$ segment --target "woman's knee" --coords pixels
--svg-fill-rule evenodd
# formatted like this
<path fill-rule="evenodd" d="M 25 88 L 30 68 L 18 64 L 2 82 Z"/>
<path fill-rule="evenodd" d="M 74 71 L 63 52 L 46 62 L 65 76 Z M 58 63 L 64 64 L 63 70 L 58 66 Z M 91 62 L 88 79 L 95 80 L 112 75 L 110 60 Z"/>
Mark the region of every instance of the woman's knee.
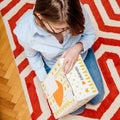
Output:
<path fill-rule="evenodd" d="M 90 104 L 95 105 L 99 103 L 103 100 L 105 93 L 104 88 L 102 91 L 98 91 L 98 93 L 94 98 L 89 101 Z"/>
<path fill-rule="evenodd" d="M 87 105 L 83 105 L 83 106 L 79 108 L 75 111 L 70 114 L 77 115 L 83 113 L 86 106 Z"/>

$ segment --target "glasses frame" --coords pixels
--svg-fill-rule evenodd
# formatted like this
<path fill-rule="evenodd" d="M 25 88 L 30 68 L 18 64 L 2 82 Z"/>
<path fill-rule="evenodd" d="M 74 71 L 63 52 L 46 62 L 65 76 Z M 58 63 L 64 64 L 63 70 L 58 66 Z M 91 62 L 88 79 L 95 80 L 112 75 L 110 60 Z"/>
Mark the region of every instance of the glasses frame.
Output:
<path fill-rule="evenodd" d="M 36 16 L 37 18 L 41 23 L 42 21 L 42 23 L 47 30 L 49 32 L 53 34 L 59 34 L 64 32 L 68 30 L 69 29 L 71 29 L 69 27 L 63 28 L 62 27 L 63 30 L 59 32 L 55 32 L 55 31 L 51 25 L 49 24 L 50 23 L 45 20 L 38 18 L 40 17 L 35 14 L 35 18 Z M 52 31 L 48 30 L 48 29 L 44 23 L 44 22 L 47 23 L 47 24 L 51 30 Z"/>
<path fill-rule="evenodd" d="M 65 27 L 67 28 L 61 28 L 64 29 L 59 32 L 55 32 L 55 31 L 51 25 L 46 21 L 41 19 L 43 21 L 47 23 L 47 24 L 50 28 L 54 34 L 59 34 L 64 32 L 68 30 L 70 28 Z M 43 22 L 43 24 L 44 24 L 44 23 Z"/>

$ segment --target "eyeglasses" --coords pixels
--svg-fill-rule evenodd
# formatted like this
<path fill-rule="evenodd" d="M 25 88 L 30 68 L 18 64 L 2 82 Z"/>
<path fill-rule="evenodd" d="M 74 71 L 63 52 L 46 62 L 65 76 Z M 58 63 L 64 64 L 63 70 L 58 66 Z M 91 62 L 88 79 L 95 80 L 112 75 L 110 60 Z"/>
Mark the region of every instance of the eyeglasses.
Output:
<path fill-rule="evenodd" d="M 35 15 L 37 18 L 42 24 L 46 29 L 47 31 L 53 34 L 59 34 L 64 32 L 68 30 L 69 29 L 71 29 L 69 27 L 63 28 L 61 28 L 60 32 L 59 30 L 55 30 L 57 29 L 53 27 L 50 23 L 43 19 L 40 19 L 38 15 L 37 17 L 36 13 Z M 48 27 L 49 27 L 49 28 L 48 29 Z M 50 30 L 49 31 L 49 29 L 50 29 Z M 56 31 L 57 31 L 57 32 L 56 33 Z"/>
<path fill-rule="evenodd" d="M 64 32 L 68 30 L 69 28 L 68 27 L 64 28 L 61 28 L 61 30 L 57 32 L 55 31 L 58 31 L 54 29 L 56 28 L 53 28 L 51 24 L 44 20 L 41 21 L 48 23 L 47 24 L 51 30 L 50 33 L 52 31 L 53 34 L 59 34 Z"/>

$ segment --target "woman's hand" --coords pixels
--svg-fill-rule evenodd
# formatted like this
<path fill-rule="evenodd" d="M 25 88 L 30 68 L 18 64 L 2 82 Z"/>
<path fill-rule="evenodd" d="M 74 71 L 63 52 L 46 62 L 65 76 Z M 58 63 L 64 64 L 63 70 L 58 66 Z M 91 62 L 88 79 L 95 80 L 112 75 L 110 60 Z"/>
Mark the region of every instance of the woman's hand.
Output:
<path fill-rule="evenodd" d="M 78 59 L 78 57 L 80 53 L 83 49 L 83 47 L 82 43 L 78 43 L 76 44 L 64 52 L 62 56 L 60 57 L 64 58 L 63 66 L 62 66 L 64 74 L 65 74 L 69 73 Z"/>

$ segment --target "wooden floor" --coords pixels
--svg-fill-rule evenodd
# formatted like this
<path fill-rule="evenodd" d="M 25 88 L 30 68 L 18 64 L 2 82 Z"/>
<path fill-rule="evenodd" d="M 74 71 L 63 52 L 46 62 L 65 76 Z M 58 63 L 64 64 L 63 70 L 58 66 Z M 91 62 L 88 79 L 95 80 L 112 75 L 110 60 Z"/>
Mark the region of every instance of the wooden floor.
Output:
<path fill-rule="evenodd" d="M 8 40 L 4 27 L 1 17 L 0 15 L 0 120 L 31 120 L 26 103 L 23 91 L 21 85 L 19 75 L 17 70 L 15 64 Z"/>

